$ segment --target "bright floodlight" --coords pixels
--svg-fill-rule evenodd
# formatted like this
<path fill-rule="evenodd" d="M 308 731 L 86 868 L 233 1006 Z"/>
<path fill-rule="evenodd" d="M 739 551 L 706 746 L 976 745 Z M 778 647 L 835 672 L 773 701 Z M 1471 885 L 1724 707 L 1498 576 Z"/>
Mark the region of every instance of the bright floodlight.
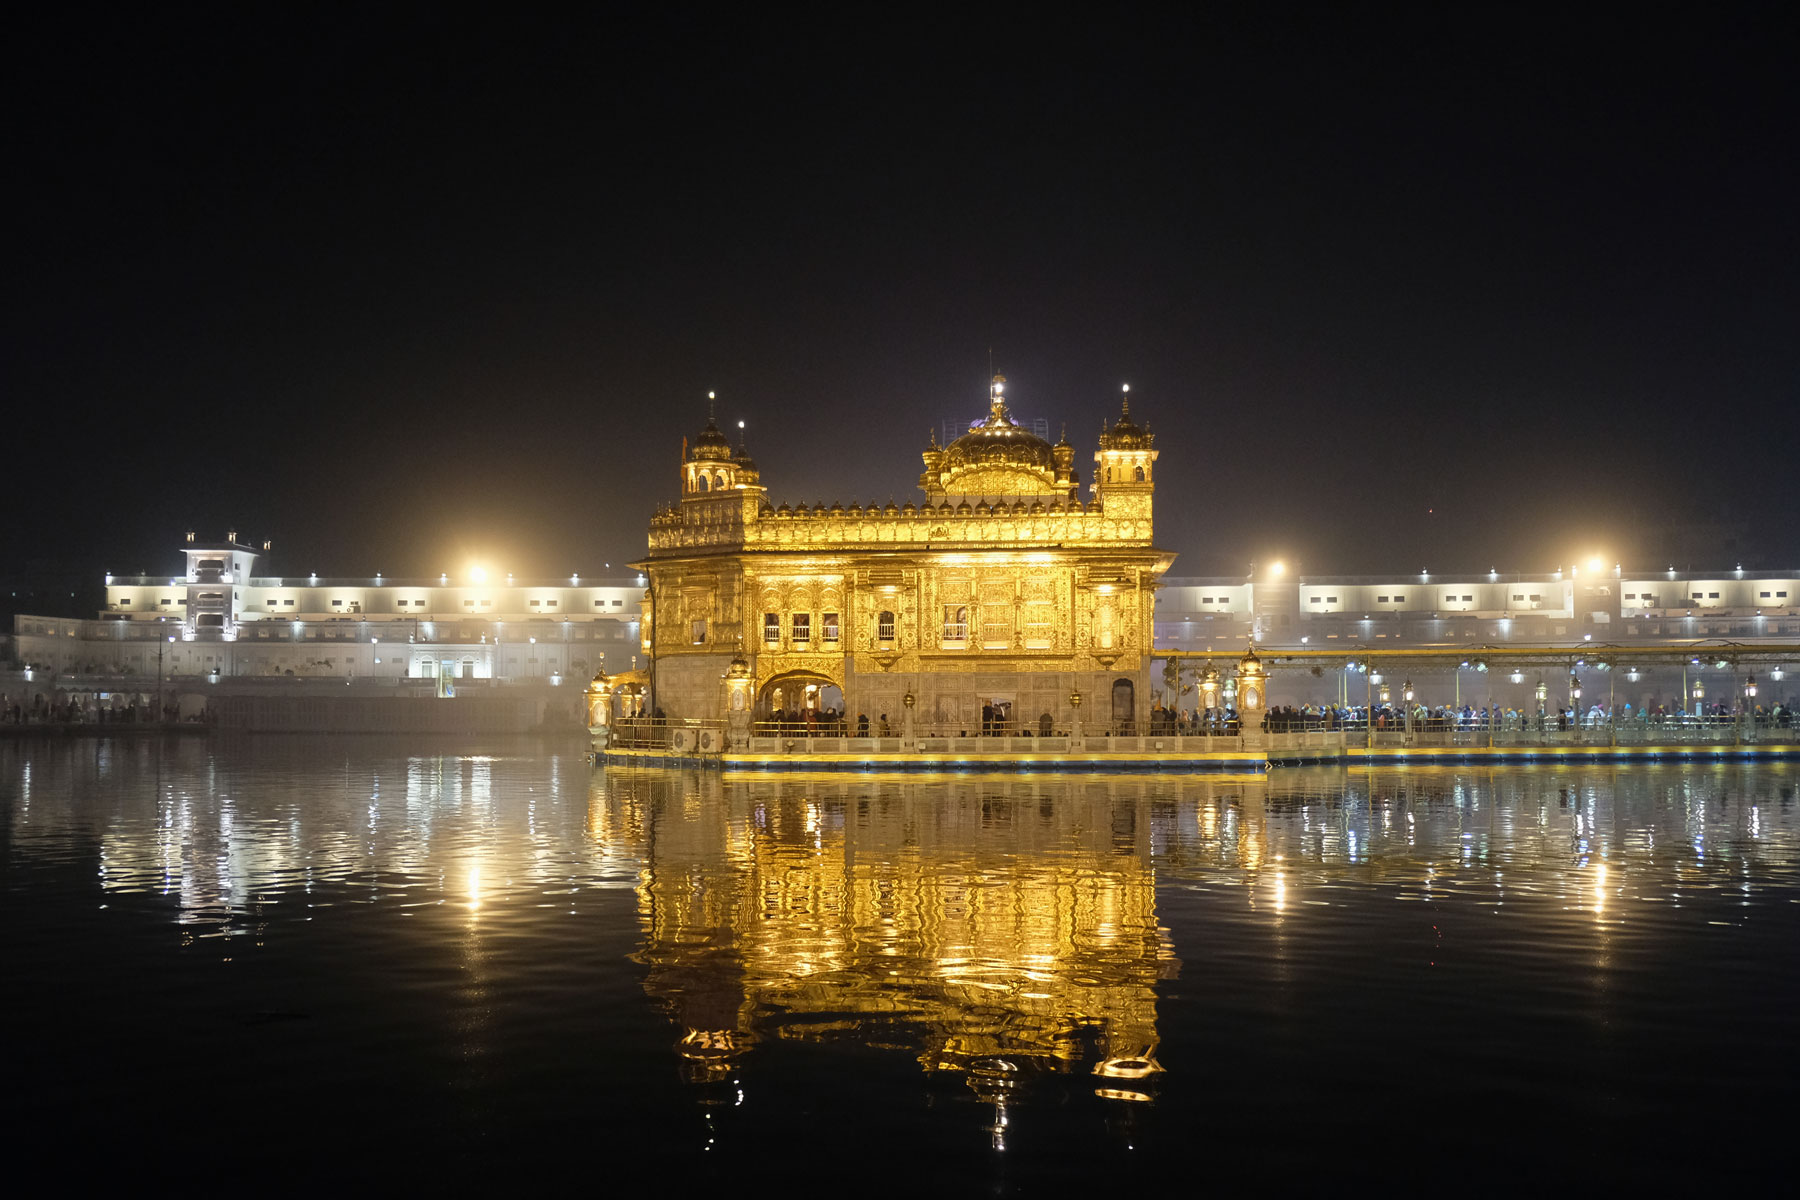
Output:
<path fill-rule="evenodd" d="M 1598 573 L 1603 569 L 1603 563 L 1601 558 L 1597 555 L 1590 558 L 1589 566 L 1591 571 Z"/>
<path fill-rule="evenodd" d="M 1279 576 L 1283 574 L 1285 570 L 1285 564 L 1280 561 L 1275 561 L 1269 566 L 1269 571 L 1272 576 Z"/>
<path fill-rule="evenodd" d="M 709 391 L 708 396 L 709 400 L 712 400 L 716 398 L 716 393 L 712 391 Z"/>
<path fill-rule="evenodd" d="M 477 584 L 486 582 L 487 574 L 485 568 L 478 566 L 470 567 L 470 579 Z"/>

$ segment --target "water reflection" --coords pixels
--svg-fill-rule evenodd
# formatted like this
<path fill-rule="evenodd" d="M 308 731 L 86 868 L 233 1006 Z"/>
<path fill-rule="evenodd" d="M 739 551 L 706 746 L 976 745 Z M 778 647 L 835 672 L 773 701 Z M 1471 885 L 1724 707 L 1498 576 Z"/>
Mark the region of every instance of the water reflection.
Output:
<path fill-rule="evenodd" d="M 638 891 L 648 992 L 666 1003 L 681 1028 L 678 1047 L 688 1078 L 703 1084 L 729 1080 L 746 1050 L 762 1041 L 847 1042 L 912 1054 L 926 1072 L 955 1072 L 981 1097 L 1000 1106 L 995 1137 L 1003 1137 L 1006 1098 L 1040 1072 L 1091 1071 L 1108 1097 L 1147 1100 L 1158 1074 L 1155 985 L 1180 970 L 1167 930 L 1157 923 L 1150 787 L 1124 780 L 1046 787 L 1041 781 L 949 778 L 775 780 L 615 771 L 606 782 L 599 824 L 634 833 L 644 861 Z"/>
<path fill-rule="evenodd" d="M 1613 1114 L 1610 1137 L 1647 1112 L 1658 1131 L 1703 1117 L 1725 1062 L 1745 1106 L 1783 1096 L 1795 1062 L 1793 942 L 1800 913 L 1800 819 L 1791 767 L 1673 765 L 1284 771 L 1249 778 L 753 776 L 590 769 L 578 753 L 529 745 L 437 753 L 406 742 L 260 739 L 252 743 L 0 745 L 0 946 L 28 985 L 7 993 L 20 1027 L 64 1030 L 28 1076 L 38 1090 L 118 1079 L 120 1053 L 142 1054 L 133 1086 L 148 1095 L 173 1071 L 198 1090 L 226 1077 L 304 1122 L 345 1102 L 325 1081 L 300 1104 L 279 1091 L 306 1077 L 396 1080 L 374 1121 L 416 1104 L 419 1136 L 546 1128 L 617 1096 L 610 1118 L 660 1164 L 703 1144 L 751 1158 L 831 1081 L 834 1102 L 895 1123 L 930 1153 L 1069 1145 L 1143 1148 L 1160 1127 L 1185 1149 L 1195 1128 L 1233 1146 L 1290 1125 L 1296 1095 L 1320 1111 L 1357 1112 L 1378 1094 L 1398 1112 L 1427 1080 L 1435 1105 L 1524 1095 L 1549 1125 Z M 141 1029 L 105 1043 L 90 1032 L 117 1027 L 114 981 L 124 974 Z M 160 1055 L 164 1028 L 198 1013 L 179 1054 Z M 295 1012 L 314 1019 L 258 1029 L 254 1047 L 226 1035 Z"/>

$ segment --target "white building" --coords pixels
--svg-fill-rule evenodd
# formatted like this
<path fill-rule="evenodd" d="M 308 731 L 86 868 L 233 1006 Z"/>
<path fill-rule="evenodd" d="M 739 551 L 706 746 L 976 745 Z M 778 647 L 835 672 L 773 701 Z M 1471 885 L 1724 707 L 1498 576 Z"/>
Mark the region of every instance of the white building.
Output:
<path fill-rule="evenodd" d="M 603 663 L 611 672 L 628 669 L 637 650 L 643 582 L 636 576 L 603 580 L 486 578 L 397 579 L 257 576 L 258 551 L 237 542 L 235 532 L 222 543 L 188 542 L 183 548 L 184 570 L 166 577 L 106 576 L 105 606 L 94 620 L 19 615 L 15 620 L 16 654 L 21 663 L 52 674 L 158 677 L 385 677 L 427 680 L 541 680 L 555 686 L 567 678 L 581 687 Z"/>

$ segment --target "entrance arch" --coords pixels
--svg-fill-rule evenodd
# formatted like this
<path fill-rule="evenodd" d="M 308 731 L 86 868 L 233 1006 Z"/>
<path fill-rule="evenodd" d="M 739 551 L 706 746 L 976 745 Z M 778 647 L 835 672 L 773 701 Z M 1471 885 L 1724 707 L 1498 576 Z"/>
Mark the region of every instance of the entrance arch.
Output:
<path fill-rule="evenodd" d="M 800 734 L 841 735 L 844 707 L 842 688 L 827 675 L 810 671 L 790 671 L 767 680 L 758 691 L 753 716 L 759 728 L 769 732 Z"/>
<path fill-rule="evenodd" d="M 1126 734 L 1135 732 L 1135 684 L 1129 679 L 1121 678 L 1115 680 L 1111 687 L 1112 707 L 1112 721 L 1115 731 Z"/>

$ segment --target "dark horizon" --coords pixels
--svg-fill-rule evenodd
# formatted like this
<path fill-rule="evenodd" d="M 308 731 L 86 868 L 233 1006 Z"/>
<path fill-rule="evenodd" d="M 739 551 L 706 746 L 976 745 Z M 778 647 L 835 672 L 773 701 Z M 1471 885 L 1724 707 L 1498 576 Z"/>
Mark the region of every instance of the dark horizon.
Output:
<path fill-rule="evenodd" d="M 743 421 L 773 503 L 912 501 L 927 429 L 981 415 L 991 354 L 1020 416 L 1067 427 L 1085 481 L 1098 424 L 1116 413 L 1121 383 L 1160 439 L 1157 543 L 1179 553 L 1174 576 L 1233 574 L 1276 555 L 1316 573 L 1545 570 L 1597 553 L 1625 564 L 1763 568 L 1800 564 L 1795 111 L 1786 93 L 1786 18 L 1772 6 L 1621 27 L 1601 15 L 1243 16 L 1089 29 L 968 28 L 833 42 L 816 29 L 475 20 L 424 10 L 292 23 L 272 14 L 136 14 L 26 31 L 16 65 L 11 157 L 22 215 L 11 277 L 14 514 L 2 545 L 6 575 L 151 571 L 173 559 L 184 530 L 272 541 L 283 573 L 434 575 L 476 559 L 523 576 L 596 575 L 641 556 L 649 513 L 676 497 L 676 457 L 717 390 L 721 426 Z"/>

